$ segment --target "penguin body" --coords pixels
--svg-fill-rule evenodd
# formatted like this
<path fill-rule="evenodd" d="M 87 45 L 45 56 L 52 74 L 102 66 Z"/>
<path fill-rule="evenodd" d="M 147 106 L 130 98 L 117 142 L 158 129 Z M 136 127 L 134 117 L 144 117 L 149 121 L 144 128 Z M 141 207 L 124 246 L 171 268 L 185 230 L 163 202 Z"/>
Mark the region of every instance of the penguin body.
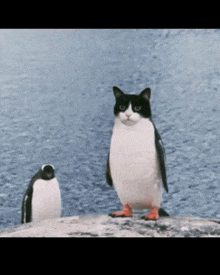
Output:
<path fill-rule="evenodd" d="M 33 176 L 25 193 L 22 204 L 22 214 L 21 221 L 22 223 L 35 222 L 47 219 L 57 218 L 61 216 L 61 196 L 60 191 L 59 184 L 55 176 L 54 166 L 50 165 L 43 165 L 41 169 Z"/>
<path fill-rule="evenodd" d="M 127 127 L 124 125 L 118 125 L 118 119 L 116 119 L 116 124 L 113 130 L 113 132 L 110 149 L 110 164 L 112 177 L 114 181 L 114 185 L 117 191 L 119 198 L 123 205 L 128 204 L 133 209 L 141 209 L 148 208 L 152 206 L 160 207 L 162 198 L 161 193 L 161 187 L 162 183 L 159 171 L 159 166 L 157 154 L 154 144 L 155 140 L 154 127 L 150 120 L 146 119 L 136 125 L 138 127 Z"/>
<path fill-rule="evenodd" d="M 116 103 L 114 108 L 115 120 L 115 124 L 113 130 L 110 148 L 110 152 L 108 158 L 106 176 L 107 182 L 110 186 L 114 185 L 120 200 L 125 209 L 121 212 L 117 212 L 110 215 L 114 217 L 132 216 L 132 209 L 141 209 L 150 208 L 152 213 L 144 217 L 147 219 L 158 219 L 161 212 L 164 215 L 169 215 L 161 208 L 162 194 L 162 185 L 168 192 L 165 164 L 165 153 L 162 141 L 158 132 L 152 120 L 150 104 L 149 102 L 150 96 L 150 89 L 146 89 L 139 95 L 126 95 L 118 87 L 113 87 Z"/>

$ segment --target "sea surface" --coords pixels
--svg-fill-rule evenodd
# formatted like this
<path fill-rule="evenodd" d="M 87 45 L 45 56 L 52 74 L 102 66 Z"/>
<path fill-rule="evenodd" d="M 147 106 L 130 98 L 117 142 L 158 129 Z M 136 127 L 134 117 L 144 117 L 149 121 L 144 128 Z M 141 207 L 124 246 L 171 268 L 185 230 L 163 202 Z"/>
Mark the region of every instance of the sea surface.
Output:
<path fill-rule="evenodd" d="M 214 218 L 220 218 L 220 179 L 219 175 L 220 155 L 220 31 L 216 30 L 118 29 L 63 29 L 12 29 L 0 29 L 0 36 L 0 200 L 0 229 L 20 224 L 22 198 L 30 180 L 43 164 L 53 164 L 56 169 L 56 175 L 60 185 L 62 200 L 62 213 L 64 217 L 75 215 L 96 214 L 107 214 L 122 209 L 116 191 L 106 184 L 105 175 L 106 162 L 114 123 L 113 107 L 115 100 L 113 95 L 112 86 L 119 86 L 124 92 L 138 94 L 148 86 L 152 89 L 151 105 L 154 121 L 165 145 L 169 193 L 163 192 L 163 208 L 172 216 L 196 216 Z"/>

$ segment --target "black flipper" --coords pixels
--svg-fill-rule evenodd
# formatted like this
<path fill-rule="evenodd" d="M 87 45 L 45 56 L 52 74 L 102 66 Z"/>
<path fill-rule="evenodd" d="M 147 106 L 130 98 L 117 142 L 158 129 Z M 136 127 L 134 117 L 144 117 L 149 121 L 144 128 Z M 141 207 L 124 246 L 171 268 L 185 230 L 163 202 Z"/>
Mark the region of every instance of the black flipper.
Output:
<path fill-rule="evenodd" d="M 109 186 L 112 187 L 113 187 L 113 182 L 111 176 L 110 166 L 109 161 L 109 153 L 107 158 L 106 173 L 106 180 Z"/>
<path fill-rule="evenodd" d="M 21 212 L 22 212 L 21 219 L 21 223 L 26 223 L 31 222 L 32 218 L 32 214 L 31 216 L 32 210 L 32 199 L 33 189 L 33 185 L 36 180 L 41 178 L 42 170 L 40 169 L 32 178 L 24 195 L 22 203 L 22 207 Z"/>
<path fill-rule="evenodd" d="M 22 203 L 22 210 L 21 223 L 26 223 L 31 222 L 31 212 L 32 208 L 31 210 L 32 194 L 33 190 L 32 188 L 28 188 L 26 192 L 25 193 Z"/>
<path fill-rule="evenodd" d="M 165 157 L 165 150 L 163 145 L 162 140 L 154 124 L 155 132 L 155 143 L 157 151 L 157 153 L 159 161 L 161 174 L 163 185 L 166 191 L 168 192 L 167 178 L 166 174 Z"/>

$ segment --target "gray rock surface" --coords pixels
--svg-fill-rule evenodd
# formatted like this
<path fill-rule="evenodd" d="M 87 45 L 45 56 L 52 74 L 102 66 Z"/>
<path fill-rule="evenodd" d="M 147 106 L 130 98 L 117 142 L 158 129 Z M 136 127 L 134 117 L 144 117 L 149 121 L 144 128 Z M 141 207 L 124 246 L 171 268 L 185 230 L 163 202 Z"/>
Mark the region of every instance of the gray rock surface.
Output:
<path fill-rule="evenodd" d="M 31 223 L 0 231 L 0 237 L 220 237 L 220 220 L 194 217 L 186 218 L 188 217 L 172 217 L 162 218 L 157 221 L 149 221 L 141 220 L 139 216 L 135 216 L 131 218 L 112 218 L 104 215 L 100 216 L 75 216 L 43 221 L 38 223 Z"/>

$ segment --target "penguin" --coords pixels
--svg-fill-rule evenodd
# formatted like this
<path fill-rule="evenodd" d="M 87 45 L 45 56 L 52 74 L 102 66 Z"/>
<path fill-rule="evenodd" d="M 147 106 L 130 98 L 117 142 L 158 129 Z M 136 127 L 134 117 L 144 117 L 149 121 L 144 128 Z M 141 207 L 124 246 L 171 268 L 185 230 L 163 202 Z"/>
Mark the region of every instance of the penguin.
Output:
<path fill-rule="evenodd" d="M 55 170 L 53 165 L 43 165 L 41 168 L 32 178 L 24 195 L 22 203 L 22 208 L 21 223 L 36 222 L 46 219 L 59 218 L 61 215 L 61 195 L 60 191 L 59 184 L 55 176 Z"/>
<path fill-rule="evenodd" d="M 110 146 L 110 151 L 107 158 L 106 175 L 106 180 L 109 186 L 115 187 L 120 200 L 123 206 L 123 211 L 110 214 L 108 215 L 112 217 L 131 217 L 134 209 L 149 209 L 152 211 L 147 215 L 141 217 L 146 220 L 157 220 L 162 216 L 170 216 L 161 206 L 162 198 L 162 185 L 168 193 L 165 159 L 165 151 L 161 137 L 153 121 L 150 103 L 151 89 L 147 88 L 138 95 L 134 94 L 126 94 L 117 87 L 113 86 L 113 90 L 116 101 L 114 108 L 115 121 L 112 134 Z"/>

